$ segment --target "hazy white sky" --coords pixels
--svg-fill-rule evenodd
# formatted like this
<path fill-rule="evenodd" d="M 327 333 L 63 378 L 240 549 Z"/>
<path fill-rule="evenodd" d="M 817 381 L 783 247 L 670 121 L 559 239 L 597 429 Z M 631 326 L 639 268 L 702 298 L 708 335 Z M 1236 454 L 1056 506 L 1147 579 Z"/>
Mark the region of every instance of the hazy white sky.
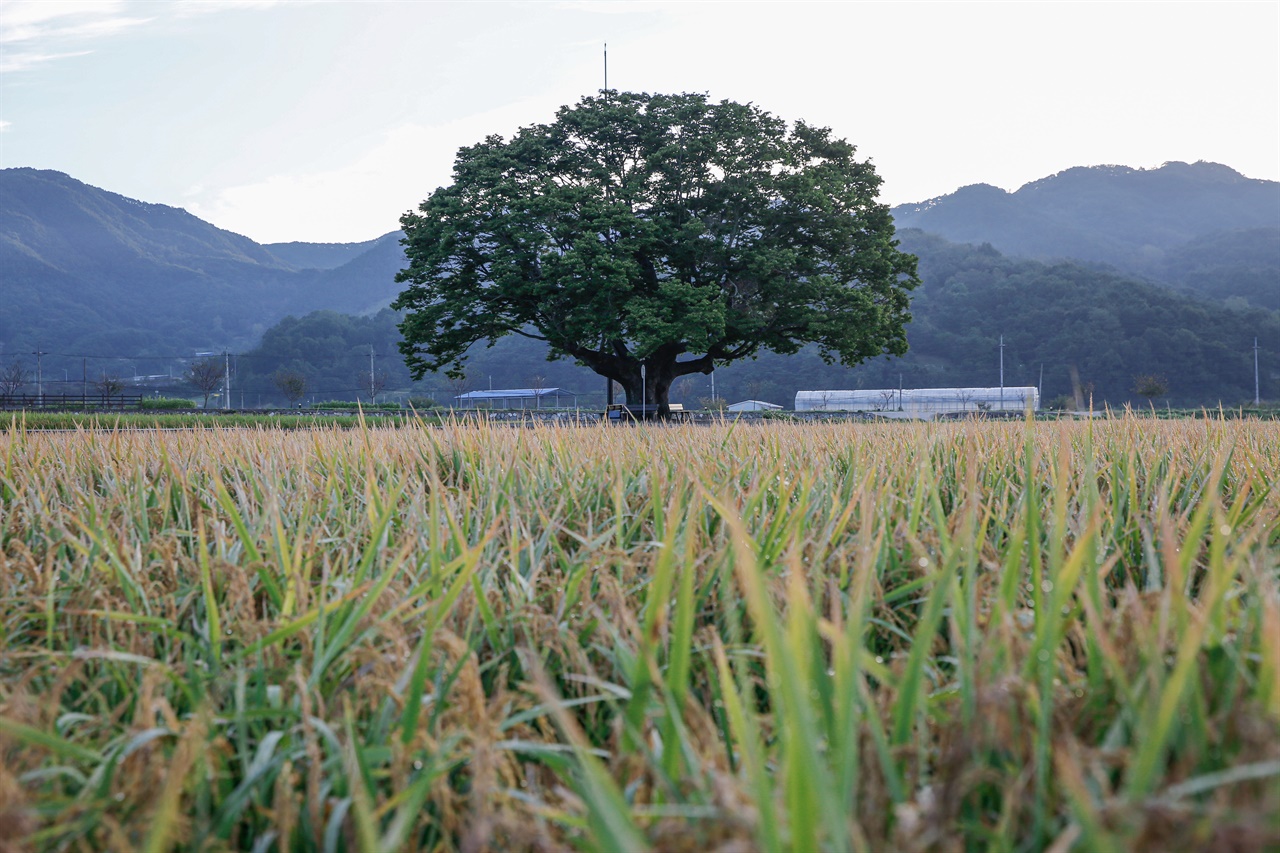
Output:
<path fill-rule="evenodd" d="M 0 167 L 46 167 L 130 197 L 174 205 L 259 241 L 362 241 L 396 229 L 399 215 L 449 180 L 454 152 L 486 135 L 552 119 L 555 109 L 601 87 L 602 43 L 609 42 L 609 86 L 622 90 L 707 92 L 714 99 L 750 100 L 781 117 L 831 126 L 876 164 L 888 203 L 919 201 L 980 181 L 1009 189 L 1072 166 L 1111 163 L 1150 168 L 1171 160 L 1222 162 L 1255 178 L 1280 179 L 1280 2 L 763 2 L 254 2 L 250 0 L 85 1 L 0 0 Z"/>

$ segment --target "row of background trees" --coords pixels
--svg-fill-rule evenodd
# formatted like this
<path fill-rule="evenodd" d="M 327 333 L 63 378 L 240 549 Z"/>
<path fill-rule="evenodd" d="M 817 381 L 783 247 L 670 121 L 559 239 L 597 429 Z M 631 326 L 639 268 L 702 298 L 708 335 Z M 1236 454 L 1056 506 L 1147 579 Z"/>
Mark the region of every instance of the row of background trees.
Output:
<path fill-rule="evenodd" d="M 79 398 L 110 401 L 121 396 L 127 389 L 136 394 L 143 389 L 136 380 L 131 382 L 117 373 L 101 371 L 92 382 L 77 383 L 76 390 L 69 390 L 70 383 L 53 381 L 46 384 L 19 358 L 0 368 L 0 402 L 11 402 L 20 397 L 24 400 L 34 396 L 75 400 Z M 167 394 L 191 394 L 206 409 L 211 398 L 220 399 L 224 394 L 228 377 L 226 360 L 219 356 L 198 358 L 191 361 L 180 375 L 161 382 L 146 380 L 145 387 L 158 397 L 162 389 Z M 310 387 L 305 373 L 291 369 L 281 369 L 270 376 L 272 388 L 292 406 L 300 403 L 307 394 Z M 386 387 L 387 375 L 384 371 L 369 377 L 365 390 L 371 400 Z"/>
<path fill-rule="evenodd" d="M 0 367 L 0 400 L 30 393 L 41 393 L 41 382 L 37 372 L 32 370 L 20 359 L 15 358 L 8 363 Z M 98 374 L 91 383 L 86 380 L 82 386 L 82 396 L 89 396 L 89 388 L 92 388 L 92 395 L 107 401 L 120 396 L 129 385 L 117 374 L 104 371 Z M 66 382 L 56 393 L 66 394 Z"/>
<path fill-rule="evenodd" d="M 918 231 L 902 232 L 903 246 L 919 256 L 923 284 L 913 295 L 910 350 L 903 358 L 881 358 L 851 369 L 825 363 L 813 347 L 785 357 L 770 353 L 717 369 L 714 379 L 718 399 L 759 399 L 790 406 L 798 389 L 987 386 L 998 384 L 999 338 L 1004 335 L 1006 385 L 1042 385 L 1044 401 L 1073 396 L 1072 366 L 1097 403 L 1119 405 L 1164 399 L 1175 405 L 1233 405 L 1254 399 L 1252 339 L 1259 338 L 1262 394 L 1274 399 L 1280 355 L 1280 312 L 1214 304 L 1103 271 L 1069 263 L 1051 264 L 1007 258 L 989 247 L 952 244 Z M 231 357 L 170 363 L 174 378 L 141 384 L 166 394 L 193 395 L 197 401 L 222 389 L 222 365 L 231 363 L 232 404 L 252 407 L 334 399 L 369 401 L 375 389 L 380 396 L 431 398 L 446 406 L 457 393 L 489 387 L 561 387 L 577 392 L 583 405 L 601 405 L 605 380 L 568 360 L 548 361 L 545 344 L 514 336 L 471 348 L 467 373 L 458 381 L 434 373 L 414 382 L 397 352 L 399 315 L 386 309 L 364 317 L 324 311 L 288 318 L 265 331 L 259 346 Z M 683 376 L 672 385 L 672 400 L 690 406 L 712 398 L 712 376 Z M 80 373 L 81 359 L 45 356 L 45 387 L 57 389 L 66 363 Z M 99 359 L 91 377 L 113 372 L 127 378 L 136 370 L 129 361 Z M 1137 377 L 1165 377 L 1163 393 L 1144 394 L 1153 387 Z M 33 365 L 9 358 L 5 369 L 32 372 Z M 189 369 L 202 363 L 209 371 L 202 383 Z M 369 381 L 371 348 L 374 354 L 374 383 Z M 69 383 L 78 394 L 80 381 Z"/>
<path fill-rule="evenodd" d="M 909 352 L 901 358 L 880 358 L 851 369 L 825 363 L 812 346 L 786 357 L 764 352 L 756 358 L 717 368 L 714 379 L 718 399 L 760 399 L 790 407 L 797 390 L 981 386 L 998 384 L 1000 335 L 1004 335 L 1006 385 L 1043 385 L 1044 401 L 1073 396 L 1072 366 L 1098 405 L 1167 401 L 1175 405 L 1231 405 L 1253 401 L 1253 338 L 1259 338 L 1262 397 L 1275 399 L 1280 378 L 1280 311 L 1203 300 L 1103 270 L 1072 263 L 1048 264 L 1006 257 L 990 247 L 954 244 L 916 230 L 901 231 L 902 246 L 919 257 L 922 285 L 913 294 Z M 228 358 L 195 359 L 177 354 L 149 359 L 51 354 L 43 357 L 46 392 L 99 393 L 94 384 L 105 375 L 119 376 L 128 387 L 203 400 L 203 385 L 187 372 L 194 364 L 208 363 L 210 397 L 222 389 L 222 366 L 230 362 L 233 405 L 254 407 L 333 399 L 370 400 L 370 349 L 374 351 L 374 373 L 379 396 L 431 398 L 446 406 L 460 392 L 490 387 L 561 387 L 577 392 L 584 407 L 602 404 L 605 380 L 568 360 L 548 361 L 546 345 L 515 336 L 471 347 L 466 375 L 459 381 L 434 373 L 414 382 L 397 351 L 399 314 L 386 309 L 366 316 L 323 311 L 287 318 L 266 330 L 257 346 Z M 672 400 L 690 406 L 712 397 L 712 377 L 699 374 L 681 378 L 672 385 Z M 25 354 L 0 358 L 5 369 L 34 374 L 34 358 Z M 1164 393 L 1144 396 L 1136 377 L 1166 377 Z M 163 379 L 133 380 L 132 374 L 162 371 Z M 284 391 L 276 379 L 289 379 Z"/>
<path fill-rule="evenodd" d="M 922 285 L 914 291 L 907 334 L 912 349 L 902 357 L 881 357 L 852 368 L 825 363 L 816 347 L 808 346 L 789 356 L 764 351 L 755 358 L 717 367 L 714 377 L 695 374 L 674 381 L 670 399 L 689 406 L 713 399 L 759 399 L 790 407 L 798 390 L 991 386 L 999 384 L 1000 338 L 1004 339 L 1005 384 L 1041 386 L 1045 402 L 1074 398 L 1077 375 L 1084 397 L 1115 406 L 1159 401 L 1186 406 L 1248 403 L 1254 398 L 1254 338 L 1259 339 L 1262 395 L 1274 398 L 1280 363 L 1280 312 L 1246 305 L 1226 305 L 1074 262 L 1046 263 L 1008 257 L 986 245 L 955 244 L 914 229 L 899 232 L 902 248 L 918 256 Z M 266 331 L 259 346 L 241 357 L 237 386 L 267 395 L 277 369 L 304 373 L 317 400 L 330 395 L 365 398 L 370 346 L 375 350 L 377 371 L 386 375 L 386 391 L 432 398 L 444 404 L 466 390 L 536 386 L 567 388 L 582 395 L 584 406 L 602 403 L 604 379 L 569 360 L 548 361 L 546 344 L 513 335 L 469 348 L 465 375 L 456 381 L 436 372 L 415 383 L 396 352 L 400 339 L 397 313 L 387 310 L 363 317 L 324 311 L 287 319 Z"/>

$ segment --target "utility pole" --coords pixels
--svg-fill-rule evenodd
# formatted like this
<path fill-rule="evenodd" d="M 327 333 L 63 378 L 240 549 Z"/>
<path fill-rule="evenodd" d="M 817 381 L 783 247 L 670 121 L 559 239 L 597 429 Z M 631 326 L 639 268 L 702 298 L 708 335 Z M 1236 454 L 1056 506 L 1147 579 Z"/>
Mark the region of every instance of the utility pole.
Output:
<path fill-rule="evenodd" d="M 375 391 L 376 384 L 375 380 L 374 357 L 375 359 L 374 346 L 370 343 L 370 378 L 371 400 L 371 404 L 376 404 Z"/>
<path fill-rule="evenodd" d="M 711 398 L 714 402 L 716 398 L 715 381 L 715 373 L 714 368 L 711 374 Z"/>
<path fill-rule="evenodd" d="M 1254 347 L 1255 387 L 1255 398 L 1254 402 L 1255 406 L 1260 406 L 1260 393 L 1258 340 L 1255 335 Z"/>
<path fill-rule="evenodd" d="M 606 377 L 606 411 L 615 404 L 614 385 L 614 380 L 610 377 Z M 607 103 L 608 100 L 607 61 L 607 41 L 603 46 L 603 59 L 604 81 L 603 94 Z M 606 183 L 606 196 L 608 193 L 608 187 Z"/>
<path fill-rule="evenodd" d="M 1005 345 L 1003 339 L 1003 335 L 1001 335 L 999 341 L 1000 363 L 1000 410 L 1004 411 L 1004 349 Z"/>
<path fill-rule="evenodd" d="M 231 405 L 230 364 L 229 353 L 224 349 L 224 410 L 229 410 Z"/>
<path fill-rule="evenodd" d="M 38 349 L 32 353 L 37 356 L 38 399 L 38 404 L 42 409 L 43 405 L 42 369 L 42 356 L 47 353 Z"/>

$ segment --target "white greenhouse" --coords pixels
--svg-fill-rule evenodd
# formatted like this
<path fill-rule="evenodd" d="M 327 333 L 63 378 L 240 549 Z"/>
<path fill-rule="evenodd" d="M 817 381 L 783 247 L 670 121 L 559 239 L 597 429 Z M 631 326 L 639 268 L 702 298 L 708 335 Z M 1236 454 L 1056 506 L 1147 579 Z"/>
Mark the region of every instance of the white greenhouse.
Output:
<path fill-rule="evenodd" d="M 929 420 L 936 416 L 989 411 L 1022 412 L 1029 407 L 1033 410 L 1039 409 L 1039 392 L 1035 386 L 1011 386 L 1013 387 L 853 390 L 801 391 L 796 394 L 795 407 L 796 412 L 832 412 L 839 411 L 877 413 L 891 417 L 903 417 Z"/>
<path fill-rule="evenodd" d="M 458 406 L 471 408 L 482 407 L 507 409 L 518 408 L 539 408 L 549 405 L 557 408 L 561 406 L 561 396 L 571 398 L 576 408 L 578 394 L 561 388 L 552 387 L 533 389 L 513 389 L 481 390 L 467 392 L 454 397 Z"/>
<path fill-rule="evenodd" d="M 742 412 L 769 411 L 777 411 L 782 409 L 782 406 L 764 401 L 754 400 L 745 400 L 728 406 L 726 411 L 735 413 Z"/>

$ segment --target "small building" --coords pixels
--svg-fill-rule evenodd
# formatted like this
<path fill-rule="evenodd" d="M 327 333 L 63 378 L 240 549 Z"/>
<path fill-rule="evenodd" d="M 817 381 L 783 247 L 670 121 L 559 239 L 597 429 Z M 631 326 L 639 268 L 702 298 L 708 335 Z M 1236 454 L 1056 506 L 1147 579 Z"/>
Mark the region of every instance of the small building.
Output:
<path fill-rule="evenodd" d="M 755 400 L 746 400 L 729 405 L 726 410 L 729 412 L 744 412 L 777 411 L 782 410 L 783 406 L 763 401 Z"/>
<path fill-rule="evenodd" d="M 991 411 L 1020 412 L 1039 409 L 1039 391 L 1034 385 L 981 388 L 885 389 L 814 391 L 799 391 L 796 396 L 795 411 L 831 412 L 838 411 L 876 413 L 888 417 L 901 417 L 930 420 L 937 416 Z"/>
<path fill-rule="evenodd" d="M 521 409 L 550 407 L 559 408 L 562 404 L 562 399 L 572 400 L 571 406 L 576 407 L 578 395 L 574 392 L 559 388 L 496 389 L 473 391 L 458 395 L 453 398 L 459 407 L 471 408 L 484 407 L 494 409 Z"/>

